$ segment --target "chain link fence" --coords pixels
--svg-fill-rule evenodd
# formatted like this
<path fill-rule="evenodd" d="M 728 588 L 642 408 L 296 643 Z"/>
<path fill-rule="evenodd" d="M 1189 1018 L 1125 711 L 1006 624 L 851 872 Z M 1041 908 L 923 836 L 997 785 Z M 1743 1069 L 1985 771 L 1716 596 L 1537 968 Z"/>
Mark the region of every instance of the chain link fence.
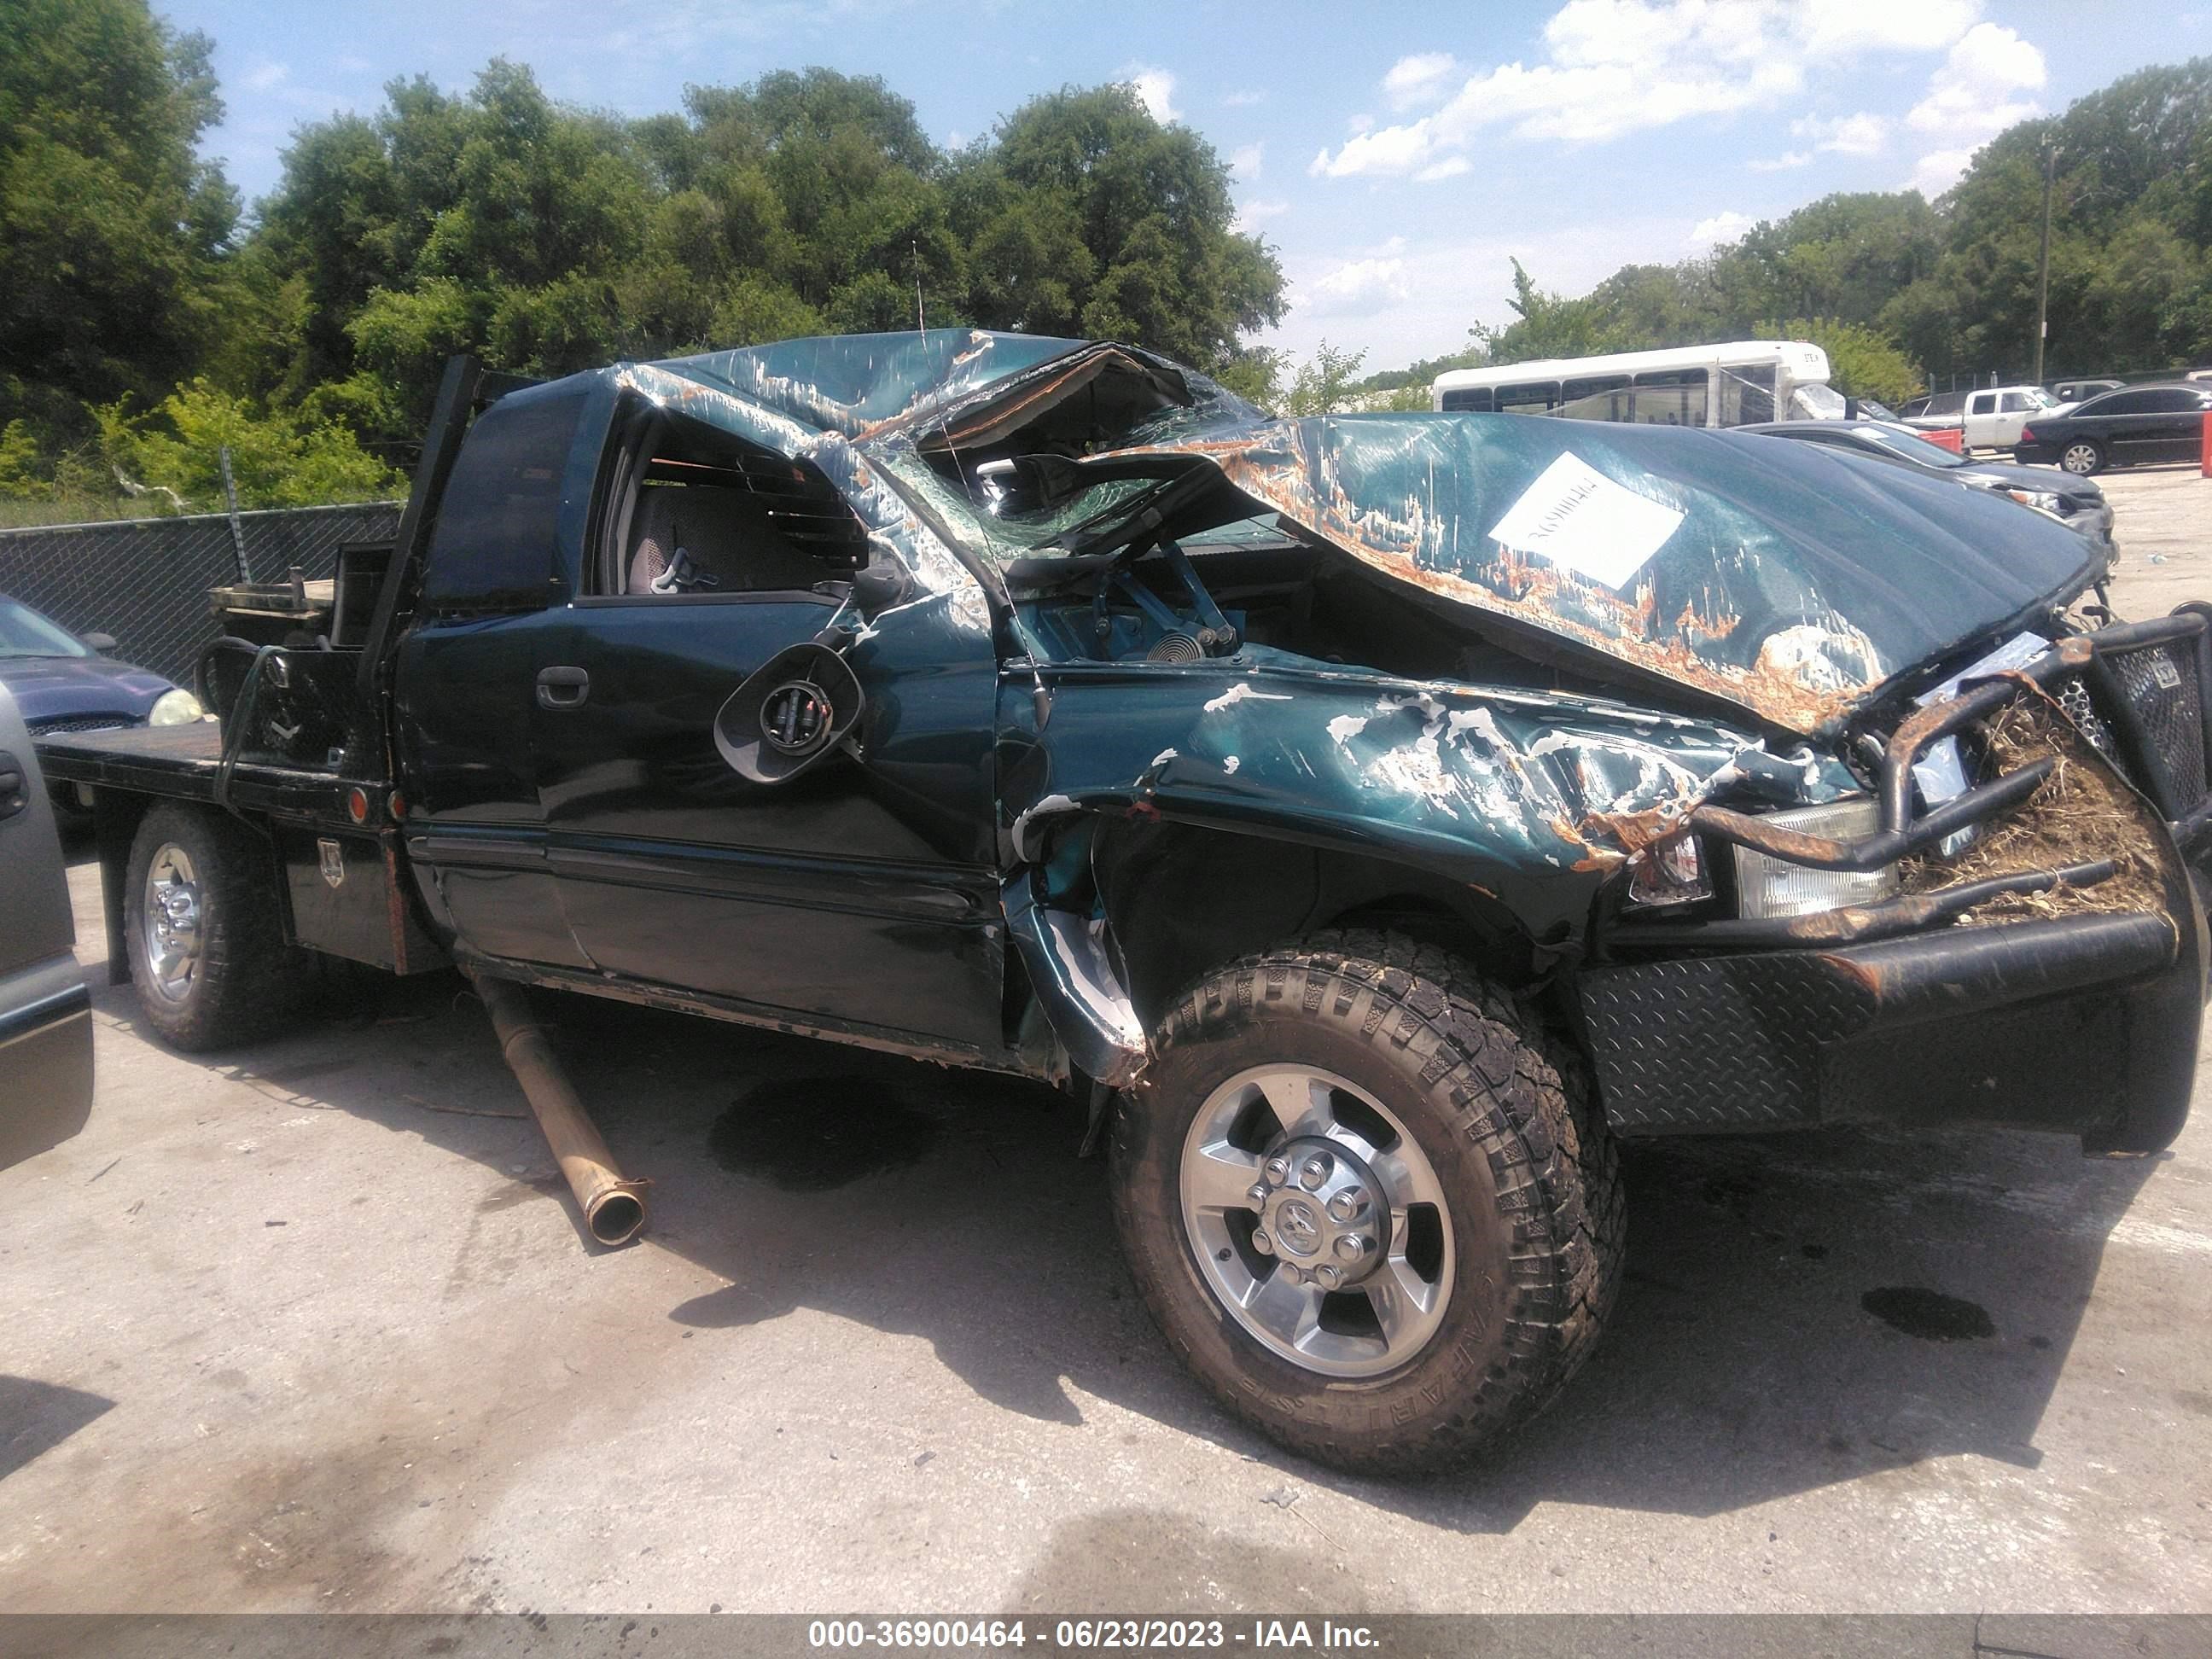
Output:
<path fill-rule="evenodd" d="M 0 592 L 44 613 L 76 633 L 106 632 L 118 641 L 113 655 L 187 685 L 200 652 L 220 631 L 208 607 L 208 589 L 240 581 L 239 540 L 252 580 L 281 581 L 295 565 L 309 580 L 332 577 L 341 545 L 392 538 L 396 533 L 402 502 L 387 501 L 240 513 L 235 520 L 223 514 L 0 531 Z"/>

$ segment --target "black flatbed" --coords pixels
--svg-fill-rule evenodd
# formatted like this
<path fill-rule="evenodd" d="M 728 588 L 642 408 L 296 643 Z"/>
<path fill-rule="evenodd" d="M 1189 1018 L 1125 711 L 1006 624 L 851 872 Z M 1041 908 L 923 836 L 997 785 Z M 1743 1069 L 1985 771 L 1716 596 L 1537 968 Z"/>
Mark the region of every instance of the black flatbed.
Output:
<path fill-rule="evenodd" d="M 117 787 L 166 798 L 212 803 L 222 798 L 222 728 L 217 722 L 204 720 L 179 726 L 131 727 L 55 734 L 38 738 L 34 744 L 43 771 L 49 779 Z M 315 813 L 330 811 L 340 781 L 336 771 L 276 767 L 241 759 L 231 770 L 227 793 L 228 804 L 285 813 Z"/>

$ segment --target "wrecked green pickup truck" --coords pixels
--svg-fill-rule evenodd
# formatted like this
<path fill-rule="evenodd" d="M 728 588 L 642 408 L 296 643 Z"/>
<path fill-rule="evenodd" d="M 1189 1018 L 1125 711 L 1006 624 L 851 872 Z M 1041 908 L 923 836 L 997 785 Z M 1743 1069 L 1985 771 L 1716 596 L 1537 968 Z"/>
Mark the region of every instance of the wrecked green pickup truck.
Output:
<path fill-rule="evenodd" d="M 286 1006 L 303 948 L 409 972 L 459 964 L 482 984 L 534 1103 L 558 1079 L 517 983 L 610 995 L 1050 1081 L 1086 1108 L 1133 1273 L 1175 1348 L 1224 1404 L 1298 1452 L 1365 1470 L 1431 1468 L 1528 1419 L 1587 1357 L 1615 1293 L 1624 1243 L 1618 1136 L 1782 1128 L 1859 1118 L 2063 1130 L 2094 1154 L 2155 1152 L 2186 1116 L 2205 985 L 2205 925 L 2192 868 L 2207 838 L 2208 611 L 2124 624 L 2086 596 L 2099 576 L 2079 537 L 2004 502 L 1816 449 L 1736 434 L 1473 414 L 1271 419 L 1192 371 L 1116 344 L 941 331 L 799 341 L 520 385 L 452 367 L 396 545 L 349 553 L 330 635 L 307 644 L 212 647 L 201 679 L 222 726 L 52 738 L 48 772 L 94 787 L 112 943 L 155 1030 L 188 1048 L 239 1041 Z M 643 1200 L 592 1139 L 568 1166 L 603 1238 L 635 1231 Z"/>

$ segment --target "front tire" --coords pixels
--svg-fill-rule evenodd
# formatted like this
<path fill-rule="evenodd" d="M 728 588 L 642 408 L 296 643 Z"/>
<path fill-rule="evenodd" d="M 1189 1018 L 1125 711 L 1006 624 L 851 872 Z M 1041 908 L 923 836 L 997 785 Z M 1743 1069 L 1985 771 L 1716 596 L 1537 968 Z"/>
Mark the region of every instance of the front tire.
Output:
<path fill-rule="evenodd" d="M 134 839 L 125 875 L 125 932 L 131 975 L 144 1018 L 168 1044 L 191 1053 L 222 1048 L 263 1034 L 286 1021 L 305 994 L 310 973 L 307 954 L 285 944 L 270 849 L 253 832 L 225 814 L 165 803 L 146 812 Z"/>
<path fill-rule="evenodd" d="M 2102 446 L 2085 439 L 2069 441 L 2063 449 L 2059 461 L 2060 469 L 2073 476 L 2089 477 L 2103 470 L 2106 464 L 2106 458 Z"/>
<path fill-rule="evenodd" d="M 1326 933 L 1209 974 L 1175 1004 L 1155 1035 L 1153 1066 L 1118 1118 L 1109 1154 L 1117 1224 L 1129 1267 L 1157 1322 L 1199 1379 L 1230 1409 L 1301 1455 L 1359 1472 L 1410 1474 L 1457 1462 L 1530 1418 L 1553 1397 L 1592 1350 L 1618 1285 L 1623 1226 L 1617 1166 L 1600 1117 L 1572 1105 L 1540 1030 L 1512 1001 L 1446 951 L 1381 933 Z"/>

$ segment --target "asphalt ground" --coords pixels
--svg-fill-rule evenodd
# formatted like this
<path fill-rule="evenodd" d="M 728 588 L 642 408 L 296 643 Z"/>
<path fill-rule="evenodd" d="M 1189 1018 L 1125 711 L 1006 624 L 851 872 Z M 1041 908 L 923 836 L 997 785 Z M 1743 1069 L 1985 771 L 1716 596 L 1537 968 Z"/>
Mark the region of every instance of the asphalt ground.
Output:
<path fill-rule="evenodd" d="M 1287 1457 L 1215 1411 L 1154 1334 L 1114 1250 L 1101 1167 L 1073 1156 L 1080 1126 L 1044 1091 L 574 997 L 550 998 L 574 1080 L 628 1172 L 653 1180 L 647 1239 L 616 1252 L 591 1246 L 479 1009 L 455 977 L 344 979 L 293 1034 L 211 1060 L 172 1054 L 143 1034 L 130 989 L 105 984 L 95 868 L 81 854 L 72 880 L 98 1028 L 100 1093 L 83 1133 L 0 1177 L 0 1609 L 36 1611 L 940 1611 L 2212 1612 L 2212 1112 L 2156 1161 L 2086 1161 L 2068 1140 L 2014 1133 L 1845 1132 L 1632 1146 L 1629 1281 L 1601 1352 L 1547 1416 L 1480 1467 L 1416 1486 L 1340 1478 Z M 2148 615 L 2212 588 L 2212 484 L 2171 470 L 2117 476 L 2122 611 Z"/>

